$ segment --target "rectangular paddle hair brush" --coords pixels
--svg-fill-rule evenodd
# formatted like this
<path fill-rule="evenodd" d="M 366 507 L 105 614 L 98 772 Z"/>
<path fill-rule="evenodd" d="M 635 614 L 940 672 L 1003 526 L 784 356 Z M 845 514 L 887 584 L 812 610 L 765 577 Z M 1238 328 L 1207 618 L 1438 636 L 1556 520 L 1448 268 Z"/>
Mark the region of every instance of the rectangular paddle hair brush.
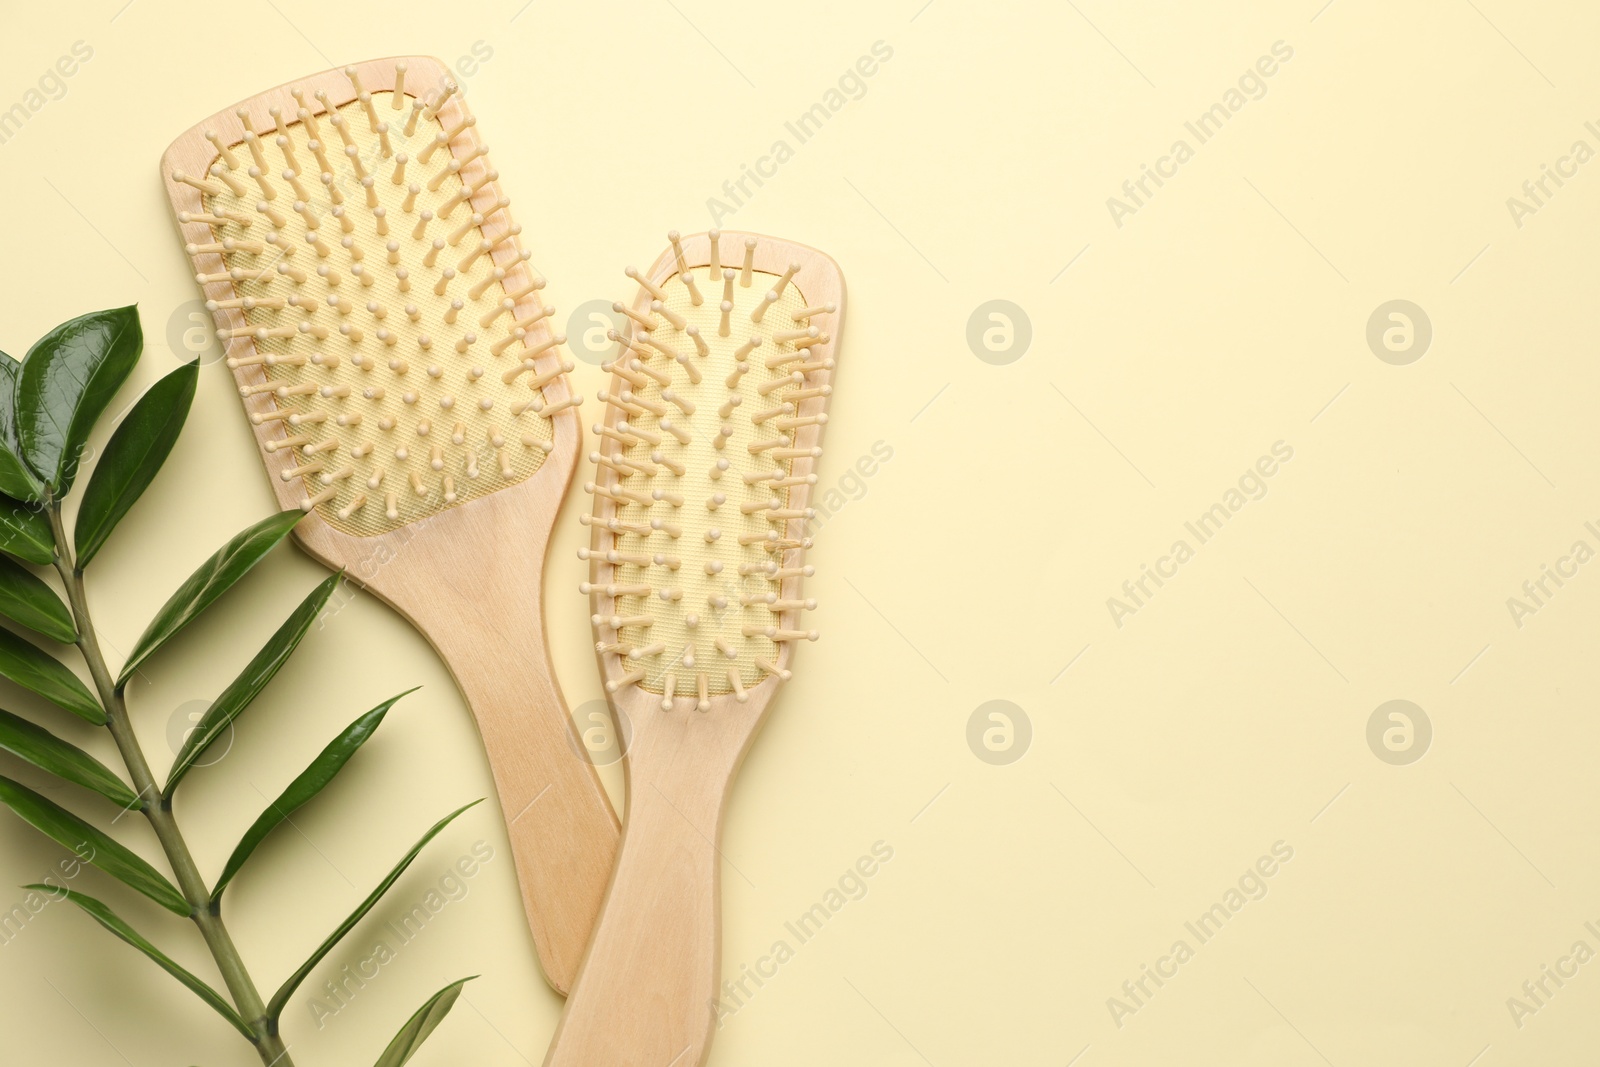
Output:
<path fill-rule="evenodd" d="M 601 918 L 546 1062 L 546 1067 L 699 1067 L 710 1052 L 720 965 L 719 838 L 733 780 L 782 682 L 790 678 L 794 650 L 817 636 L 802 620 L 817 604 L 803 595 L 813 492 L 844 314 L 845 286 L 837 263 L 815 249 L 768 237 L 714 231 L 685 237 L 669 233 L 670 247 L 645 271 L 626 269 L 639 290 L 629 305 L 600 424 L 593 512 L 582 517 L 591 530 L 588 583 L 600 665 L 614 713 L 632 730 L 625 756 L 628 790 L 623 843 Z"/>
<path fill-rule="evenodd" d="M 163 157 L 160 171 L 278 502 L 310 513 L 294 532 L 303 549 L 389 603 L 423 633 L 444 659 L 476 717 L 506 820 L 526 913 L 546 978 L 559 992 L 569 988 L 596 917 L 618 843 L 618 822 L 572 725 L 550 664 L 541 614 L 541 574 L 549 536 L 575 465 L 582 432 L 548 305 L 474 118 L 439 60 L 411 57 L 377 60 L 315 75 L 263 93 L 202 122 L 176 140 Z"/>

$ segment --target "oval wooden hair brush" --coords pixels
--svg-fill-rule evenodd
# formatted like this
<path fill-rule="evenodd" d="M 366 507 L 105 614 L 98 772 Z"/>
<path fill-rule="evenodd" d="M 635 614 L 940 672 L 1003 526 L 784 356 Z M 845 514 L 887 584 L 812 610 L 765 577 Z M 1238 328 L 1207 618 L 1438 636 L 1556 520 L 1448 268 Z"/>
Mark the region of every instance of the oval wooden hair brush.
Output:
<path fill-rule="evenodd" d="M 800 620 L 815 604 L 801 594 L 811 497 L 843 314 L 844 285 L 836 263 L 813 249 L 769 238 L 716 231 L 679 239 L 643 274 L 628 268 L 641 290 L 626 313 L 599 434 L 590 548 L 579 552 L 592 569 L 581 590 L 592 597 L 599 661 L 614 711 L 632 727 L 625 759 L 628 788 L 622 847 L 599 923 L 546 1062 L 549 1067 L 698 1067 L 709 1053 L 719 972 L 719 834 L 733 779 L 789 667 L 795 644 L 818 636 Z"/>
<path fill-rule="evenodd" d="M 541 573 L 550 531 L 575 465 L 581 430 L 550 317 L 491 163 L 467 106 L 438 60 L 413 57 L 374 61 L 316 75 L 251 98 L 189 130 L 162 157 L 162 175 L 279 502 L 311 513 L 294 531 L 303 549 L 389 603 L 425 635 L 448 665 L 476 717 L 506 820 L 525 908 L 546 978 L 560 992 L 569 987 L 599 908 L 618 840 L 617 822 L 592 766 L 582 756 L 549 661 L 541 613 Z"/>

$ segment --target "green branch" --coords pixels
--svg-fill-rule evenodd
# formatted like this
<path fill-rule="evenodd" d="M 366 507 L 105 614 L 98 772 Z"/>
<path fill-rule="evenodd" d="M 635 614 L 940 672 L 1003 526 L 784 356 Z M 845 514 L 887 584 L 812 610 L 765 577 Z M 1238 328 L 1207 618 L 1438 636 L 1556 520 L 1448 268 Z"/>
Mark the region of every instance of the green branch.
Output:
<path fill-rule="evenodd" d="M 107 726 L 121 755 L 141 804 L 140 809 L 153 829 L 176 878 L 177 885 L 190 907 L 190 914 L 217 965 L 240 1016 L 253 1034 L 252 1041 L 263 1063 L 273 1067 L 294 1067 L 275 1025 L 267 1019 L 264 1002 L 210 894 L 172 812 L 170 797 L 163 796 L 130 723 L 123 688 L 115 683 L 101 651 L 85 594 L 82 572 L 73 561 L 57 501 L 47 501 L 47 509 L 57 548 L 55 566 L 67 590 L 69 603 L 79 635 L 77 645 L 83 654 L 107 718 Z"/>

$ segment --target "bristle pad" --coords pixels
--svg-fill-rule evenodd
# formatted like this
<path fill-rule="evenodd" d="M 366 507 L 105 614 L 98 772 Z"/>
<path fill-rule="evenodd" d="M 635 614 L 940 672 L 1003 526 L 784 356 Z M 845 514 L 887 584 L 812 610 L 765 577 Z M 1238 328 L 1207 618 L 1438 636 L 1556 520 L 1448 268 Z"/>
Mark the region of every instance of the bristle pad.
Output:
<path fill-rule="evenodd" d="M 785 399 L 798 390 L 815 387 L 810 374 L 799 384 L 787 384 L 798 363 L 827 359 L 831 343 L 797 348 L 792 340 L 776 342 L 773 335 L 805 329 L 793 316 L 807 305 L 803 293 L 791 282 L 757 325 L 750 319 L 778 278 L 756 271 L 749 287 L 733 283 L 729 336 L 720 336 L 722 284 L 701 267 L 690 272 L 703 298 L 698 307 L 678 274 L 659 285 L 667 295 L 650 336 L 681 355 L 700 373 L 696 384 L 688 368 L 634 335 L 635 351 L 621 351 L 623 369 L 644 350 L 643 367 L 671 379 L 665 387 L 644 371 L 633 371 L 634 383 L 613 379 L 612 400 L 625 389 L 633 395 L 628 425 L 660 439 L 627 442 L 605 437 L 599 443 L 601 454 L 654 471 L 649 475 L 601 469 L 597 493 L 614 505 L 611 547 L 621 554 L 664 560 L 643 566 L 625 561 L 605 569 L 618 592 L 612 619 L 596 619 L 598 639 L 618 645 L 621 673 L 649 692 L 664 693 L 667 677 L 673 678 L 676 707 L 696 707 L 701 684 L 713 696 L 758 685 L 767 673 L 758 661 L 776 662 L 785 611 L 762 602 L 799 584 L 769 574 L 801 565 L 804 516 L 773 517 L 768 508 L 790 509 L 791 488 L 746 480 L 745 473 L 793 477 L 794 458 L 775 456 L 776 447 L 752 453 L 751 444 L 782 441 L 778 448 L 793 448 L 796 428 L 781 425 L 782 418 L 819 415 L 826 398 Z M 687 445 L 663 426 L 653 407 L 664 407 L 668 423 L 689 436 Z M 764 341 L 740 361 L 736 353 L 755 335 Z M 702 357 L 688 328 L 695 327 L 710 353 Z M 729 388 L 729 378 L 741 362 L 749 368 Z M 789 410 L 754 423 L 753 418 L 787 405 Z M 794 359 L 773 369 L 766 361 L 786 356 Z M 689 415 L 665 391 L 693 408 Z M 708 506 L 719 492 L 726 499 L 713 509 Z M 616 618 L 628 623 L 616 631 L 609 626 Z M 713 479 L 719 459 L 729 466 Z M 648 616 L 648 627 L 627 621 Z M 740 680 L 736 688 L 727 674 L 731 668 Z"/>
<path fill-rule="evenodd" d="M 273 472 L 303 471 L 304 502 L 338 530 L 360 536 L 382 533 L 518 482 L 537 472 L 553 437 L 543 388 L 529 385 L 561 368 L 558 350 L 546 344 L 531 370 L 503 379 L 549 337 L 547 318 L 524 326 L 525 339 L 509 341 L 519 313 L 536 315 L 539 301 L 529 299 L 481 324 L 513 291 L 526 290 L 534 274 L 503 252 L 519 253 L 507 212 L 457 195 L 486 176 L 487 160 L 481 157 L 429 187 L 454 157 L 450 145 L 437 145 L 424 164 L 416 158 L 444 127 L 440 118 L 420 120 L 409 138 L 398 120 L 379 136 L 359 101 L 335 109 L 355 146 L 371 187 L 362 186 L 344 139 L 326 111 L 315 114 L 323 152 L 335 175 L 344 219 L 340 220 L 304 123 L 288 123 L 289 149 L 279 146 L 277 130 L 264 129 L 256 146 L 270 165 L 259 169 L 247 140 L 232 147 L 238 165 L 227 176 L 213 175 L 204 203 L 212 215 L 243 214 L 254 223 L 213 225 L 216 242 L 241 243 L 218 254 L 231 271 L 271 271 L 264 281 L 233 276 L 235 296 L 269 303 L 242 311 L 253 336 L 258 370 L 276 389 L 245 404 L 258 424 L 269 425 L 268 441 L 307 439 L 275 450 L 267 465 Z M 463 270 L 462 262 L 487 239 L 497 244 L 506 277 L 492 281 L 496 256 L 481 250 Z M 296 297 L 314 306 L 271 307 L 271 301 Z M 263 211 L 262 179 L 277 192 Z M 447 269 L 458 271 L 439 296 L 435 291 Z M 393 180 L 401 153 L 408 155 L 400 185 Z M 298 191 L 283 172 L 298 164 Z M 468 225 L 475 210 L 486 213 L 482 226 Z M 414 236 L 424 211 L 435 216 Z M 279 335 L 306 322 L 312 330 Z"/>

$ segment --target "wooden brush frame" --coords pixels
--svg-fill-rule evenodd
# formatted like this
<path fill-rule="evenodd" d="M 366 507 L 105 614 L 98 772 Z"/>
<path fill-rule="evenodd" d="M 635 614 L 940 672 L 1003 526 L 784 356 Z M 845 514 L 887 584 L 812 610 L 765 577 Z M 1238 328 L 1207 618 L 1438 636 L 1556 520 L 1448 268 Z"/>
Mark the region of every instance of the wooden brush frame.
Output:
<path fill-rule="evenodd" d="M 836 311 L 814 315 L 808 322 L 835 337 L 828 347 L 829 355 L 838 350 L 838 328 L 846 311 L 843 277 L 835 261 L 816 249 L 784 240 L 736 231 L 720 231 L 719 248 L 726 257 L 735 248 L 742 257 L 745 238 L 758 238 L 752 270 L 780 277 L 792 262 L 802 266 L 791 281 L 812 305 L 834 304 Z M 613 499 L 598 497 L 594 509 L 596 524 L 592 527 L 590 581 L 596 586 L 590 597 L 592 613 L 607 616 L 620 613 L 616 599 L 605 594 L 603 587 L 618 580 L 618 567 L 603 561 L 605 552 L 622 547 L 617 536 L 600 524 L 617 516 L 618 508 Z M 659 696 L 631 684 L 612 695 L 612 702 L 634 722 L 647 712 L 659 712 Z M 704 232 L 681 237 L 686 264 L 692 269 L 704 269 L 710 264 L 710 239 Z M 669 247 L 642 275 L 659 286 L 678 274 L 676 255 Z M 617 652 L 598 653 L 601 678 L 610 683 L 628 672 Z M 768 700 L 779 679 L 769 676 L 748 690 L 750 703 L 737 706 L 747 712 L 752 704 Z M 795 430 L 795 448 L 820 448 L 823 426 L 813 425 Z M 790 488 L 787 507 L 803 510 L 809 506 L 813 487 L 799 484 Z M 796 540 L 807 537 L 807 519 L 796 518 L 785 521 L 785 537 Z M 799 478 L 816 472 L 817 459 L 803 457 L 792 460 L 791 474 Z M 780 596 L 791 600 L 799 595 L 802 579 L 793 576 L 782 583 Z M 632 307 L 641 314 L 650 315 L 651 294 L 641 287 Z M 607 405 L 602 423 L 612 429 L 626 417 L 615 405 Z M 792 642 L 780 644 L 775 664 L 786 671 L 793 652 Z M 807 385 L 831 386 L 834 369 L 814 371 Z M 725 710 L 737 703 L 731 693 L 712 696 L 712 711 Z M 796 413 L 809 414 L 826 409 L 826 399 L 815 398 L 805 401 Z M 783 628 L 797 628 L 802 612 L 793 608 L 780 615 Z M 628 386 L 624 380 L 614 377 L 608 387 L 615 394 Z M 723 264 L 737 267 L 743 260 Z"/>
<path fill-rule="evenodd" d="M 733 693 L 714 695 L 703 713 L 691 697 L 663 711 L 660 695 L 628 683 L 610 695 L 611 707 L 632 726 L 624 761 L 628 790 L 623 843 L 601 917 L 547 1058 L 545 1067 L 621 1067 L 627 1065 L 699 1067 L 710 1053 L 720 970 L 720 831 L 734 780 L 781 682 L 771 674 L 747 691 L 742 704 Z M 837 264 L 819 251 L 789 242 L 760 236 L 753 269 L 780 277 L 792 262 L 802 265 L 793 280 L 809 305 L 835 304 L 835 310 L 809 320 L 831 334 L 830 353 L 837 360 L 845 305 L 844 282 Z M 616 535 L 597 523 L 592 529 L 591 582 L 603 586 L 615 572 L 602 555 L 616 545 Z M 689 268 L 709 266 L 709 236 L 699 234 L 680 239 Z M 678 272 L 676 255 L 665 251 L 644 276 L 659 286 Z M 820 447 L 822 425 L 806 425 L 795 430 L 795 448 Z M 608 683 L 627 673 L 617 653 L 601 653 L 600 669 Z M 591 594 L 595 614 L 614 615 L 614 599 L 595 589 Z M 602 521 L 616 516 L 615 502 L 597 494 L 594 515 Z M 811 489 L 803 484 L 790 494 L 788 507 L 805 509 Z M 791 539 L 804 539 L 807 519 L 786 519 L 785 531 Z M 740 248 L 747 234 L 723 231 L 720 247 Z M 813 472 L 817 460 L 798 457 L 791 468 L 796 476 Z M 784 641 L 774 665 L 787 672 L 794 650 Z M 834 368 L 816 370 L 807 385 L 830 385 Z M 806 400 L 798 414 L 821 413 L 828 398 Z M 800 578 L 784 579 L 784 598 L 794 599 Z M 605 424 L 614 429 L 623 414 L 609 404 Z M 648 313 L 651 294 L 641 291 L 634 309 Z M 788 629 L 799 612 L 789 608 L 780 617 Z M 609 387 L 620 392 L 621 378 Z"/>
<path fill-rule="evenodd" d="M 531 477 L 385 533 L 359 537 L 334 529 L 315 509 L 296 527 L 295 537 L 309 554 L 389 604 L 425 635 L 448 664 L 478 720 L 508 828 L 527 915 L 547 980 L 560 992 L 568 990 L 595 920 L 619 835 L 616 817 L 575 732 L 551 667 L 542 618 L 542 572 L 550 533 L 575 468 L 583 430 L 576 409 L 552 417 L 553 447 Z M 242 143 L 244 130 L 235 110 L 247 109 L 258 131 L 273 126 L 267 110 L 275 106 L 292 116 L 300 105 L 288 90 L 301 88 L 314 115 L 326 117 L 314 91 L 323 90 L 332 109 L 359 98 L 342 68 L 296 80 L 223 110 L 180 136 L 161 158 L 161 176 L 174 212 L 204 212 L 200 191 L 171 177 L 175 170 L 205 176 L 220 153 L 203 134 L 214 130 L 229 147 Z M 397 64 L 406 64 L 404 95 L 415 98 L 444 86 L 450 71 L 439 59 L 411 55 L 352 65 L 367 88 L 388 91 L 396 84 Z M 296 462 L 293 448 L 267 452 L 266 443 L 283 432 L 278 422 L 253 427 L 280 508 L 300 508 L 300 485 L 277 476 Z M 533 279 L 514 237 L 491 252 L 511 292 Z M 455 126 L 471 114 L 460 92 L 451 94 L 436 114 L 444 127 Z M 483 143 L 476 127 L 467 127 L 446 147 L 459 159 Z M 228 269 L 219 252 L 191 256 L 196 274 Z M 212 241 L 209 225 L 178 222 L 185 244 Z M 264 368 L 245 364 L 232 371 L 240 387 L 266 381 Z M 229 358 L 256 355 L 254 339 L 235 335 L 225 345 Z M 474 193 L 468 209 L 496 203 L 502 192 L 493 180 Z M 273 411 L 272 396 L 262 392 L 242 400 L 246 413 Z M 204 284 L 206 298 L 223 301 L 236 295 L 231 281 Z M 461 169 L 462 180 L 479 179 L 491 166 L 482 155 Z M 521 318 L 542 306 L 538 290 L 519 299 L 514 317 Z M 218 326 L 247 327 L 242 309 L 220 309 Z M 563 376 L 544 388 L 552 403 L 568 398 L 570 385 Z M 528 333 L 527 344 L 551 339 L 550 322 L 543 319 Z M 554 348 L 540 356 L 540 370 L 560 365 L 560 355 Z M 514 225 L 507 208 L 495 229 L 502 232 Z"/>

